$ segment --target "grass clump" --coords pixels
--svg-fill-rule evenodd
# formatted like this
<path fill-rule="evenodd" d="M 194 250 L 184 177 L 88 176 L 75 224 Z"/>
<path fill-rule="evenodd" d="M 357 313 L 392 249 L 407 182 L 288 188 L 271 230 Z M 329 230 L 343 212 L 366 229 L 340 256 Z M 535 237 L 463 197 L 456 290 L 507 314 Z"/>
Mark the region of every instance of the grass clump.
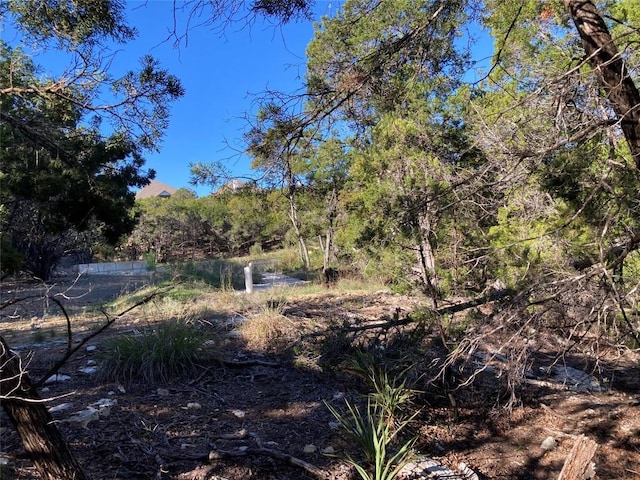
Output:
<path fill-rule="evenodd" d="M 116 337 L 109 342 L 106 349 L 106 356 L 99 375 L 105 380 L 118 382 L 129 385 L 135 382 L 151 384 L 166 383 L 178 376 L 188 374 L 196 370 L 206 359 L 210 355 L 205 352 L 204 345 L 207 339 L 194 325 L 184 321 L 171 320 L 137 334 L 130 334 Z"/>
<path fill-rule="evenodd" d="M 278 298 L 268 298 L 264 303 L 257 313 L 250 316 L 238 327 L 242 337 L 250 347 L 261 350 L 277 349 L 286 346 L 294 334 L 295 327 L 292 321 L 286 317 L 283 313 L 286 306 L 286 300 L 280 297 Z"/>

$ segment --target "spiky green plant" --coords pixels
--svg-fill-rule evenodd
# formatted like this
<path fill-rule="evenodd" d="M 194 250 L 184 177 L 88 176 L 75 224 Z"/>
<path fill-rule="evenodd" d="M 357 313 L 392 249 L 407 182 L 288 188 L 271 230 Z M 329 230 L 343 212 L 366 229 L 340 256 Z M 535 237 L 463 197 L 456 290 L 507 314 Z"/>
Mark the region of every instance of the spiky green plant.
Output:
<path fill-rule="evenodd" d="M 374 400 L 384 411 L 386 416 L 392 421 L 395 419 L 396 413 L 402 406 L 409 402 L 414 392 L 407 387 L 407 379 L 399 380 L 402 376 L 397 377 L 390 375 L 388 371 L 384 369 L 378 369 L 372 368 L 369 372 L 369 379 L 375 391 L 370 395 Z"/>
<path fill-rule="evenodd" d="M 414 365 L 404 368 L 396 373 L 392 373 L 382 360 L 367 352 L 362 352 L 358 350 L 355 355 L 349 358 L 344 364 L 346 369 L 363 378 L 374 391 L 368 395 L 385 411 L 386 416 L 392 423 L 396 414 L 404 405 L 410 401 L 414 391 L 407 385 L 407 374 Z"/>
<path fill-rule="evenodd" d="M 413 455 L 413 446 L 418 438 L 414 437 L 403 443 L 393 452 L 392 445 L 397 436 L 408 424 L 413 417 L 394 427 L 385 413 L 385 409 L 369 395 L 364 415 L 358 407 L 346 401 L 348 414 L 341 414 L 331 405 L 325 402 L 326 406 L 342 427 L 356 442 L 360 448 L 369 466 L 363 465 L 348 453 L 344 454 L 343 459 L 354 467 L 363 480 L 393 480 L 405 465 L 409 462 Z"/>

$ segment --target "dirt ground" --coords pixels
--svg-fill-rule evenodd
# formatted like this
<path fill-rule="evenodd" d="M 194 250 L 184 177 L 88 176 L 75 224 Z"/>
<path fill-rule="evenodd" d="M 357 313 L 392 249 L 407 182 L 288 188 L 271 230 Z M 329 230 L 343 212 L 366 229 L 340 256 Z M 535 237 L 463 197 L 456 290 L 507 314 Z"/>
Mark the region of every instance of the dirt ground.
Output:
<path fill-rule="evenodd" d="M 98 353 L 109 335 L 118 335 L 118 327 L 91 342 L 97 351 L 80 350 L 59 373 L 70 375 L 69 381 L 51 384 L 41 394 L 51 408 L 68 403 L 68 408 L 52 413 L 91 480 L 121 479 L 232 480 L 257 479 L 299 480 L 318 478 L 314 466 L 337 479 L 357 478 L 343 461 L 322 451 L 355 452 L 351 443 L 340 430 L 332 429 L 334 420 L 323 402 L 342 408 L 345 398 L 355 399 L 364 390 L 361 379 L 339 368 L 322 367 L 322 361 L 301 362 L 295 355 L 296 347 L 255 350 L 229 335 L 223 363 L 213 361 L 190 378 L 176 378 L 166 385 L 134 385 L 102 384 L 93 375 L 78 373 Z M 546 382 L 529 382 L 520 391 L 520 404 L 508 411 L 496 405 L 503 403 L 495 382 L 481 382 L 451 391 L 457 408 L 453 408 L 450 399 L 434 386 L 425 384 L 414 401 L 423 408 L 410 427 L 419 437 L 417 450 L 456 470 L 462 462 L 484 479 L 556 479 L 578 436 L 585 435 L 599 444 L 594 460 L 598 479 L 640 479 L 640 373 L 638 352 L 611 349 L 598 371 L 610 387 L 602 393 L 581 393 Z M 385 292 L 340 294 L 330 290 L 312 297 L 288 302 L 282 313 L 292 321 L 312 325 L 316 331 L 331 324 L 361 325 L 410 313 L 418 300 Z M 36 328 L 43 309 L 57 307 L 38 300 L 41 293 L 34 285 L 4 284 L 1 300 L 33 294 L 33 302 L 5 307 L 0 318 L 0 328 L 10 345 L 31 358 L 30 373 L 35 379 L 64 351 L 65 345 L 41 339 L 11 335 L 18 323 L 31 322 Z M 150 277 L 87 277 L 68 290 L 66 281 L 55 287 L 68 292 L 64 303 L 72 314 L 133 290 L 148 282 Z M 0 468 L 0 479 L 28 480 L 38 478 L 5 414 L 0 414 L 0 459 L 7 464 Z M 65 420 L 72 414 L 102 399 L 116 400 L 109 414 L 83 425 Z M 332 355 L 339 344 L 318 337 L 320 355 Z M 556 446 L 548 451 L 540 446 L 548 436 L 556 440 Z"/>

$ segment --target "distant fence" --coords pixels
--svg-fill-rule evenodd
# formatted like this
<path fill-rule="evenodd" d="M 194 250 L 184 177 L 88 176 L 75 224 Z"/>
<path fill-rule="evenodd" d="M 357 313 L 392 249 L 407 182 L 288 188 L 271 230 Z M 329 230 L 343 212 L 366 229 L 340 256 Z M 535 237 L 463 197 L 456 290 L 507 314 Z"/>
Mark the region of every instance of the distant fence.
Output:
<path fill-rule="evenodd" d="M 99 263 L 79 264 L 72 266 L 75 273 L 87 275 L 135 275 L 148 273 L 147 265 L 147 261 L 130 261 L 126 262 L 109 262 Z"/>

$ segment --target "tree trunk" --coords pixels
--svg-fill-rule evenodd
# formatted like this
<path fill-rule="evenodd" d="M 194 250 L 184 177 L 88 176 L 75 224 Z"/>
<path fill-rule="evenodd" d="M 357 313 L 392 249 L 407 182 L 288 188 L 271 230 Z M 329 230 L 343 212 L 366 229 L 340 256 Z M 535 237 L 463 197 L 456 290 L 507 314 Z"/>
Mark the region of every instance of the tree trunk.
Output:
<path fill-rule="evenodd" d="M 436 272 L 436 264 L 434 248 L 431 242 L 431 237 L 433 228 L 430 218 L 430 212 L 419 212 L 418 224 L 419 232 L 419 243 L 417 251 L 420 268 L 423 282 L 434 303 L 434 308 L 437 308 L 438 288 L 438 280 Z"/>
<path fill-rule="evenodd" d="M 338 201 L 338 193 L 336 188 L 334 187 L 330 196 L 327 202 L 327 216 L 328 224 L 326 234 L 326 241 L 323 249 L 324 253 L 323 260 L 323 270 L 327 270 L 335 257 L 335 220 L 337 215 Z"/>
<path fill-rule="evenodd" d="M 565 7 L 569 11 L 580 36 L 584 48 L 590 63 L 599 76 L 605 92 L 620 124 L 636 167 L 640 170 L 640 93 L 634 83 L 603 19 L 591 0 L 564 0 Z"/>
<path fill-rule="evenodd" d="M 85 480 L 86 478 L 81 468 L 58 429 L 52 417 L 32 386 L 28 374 L 23 368 L 20 357 L 10 350 L 4 339 L 0 335 L 0 403 L 14 425 L 21 438 L 24 449 L 43 480 Z"/>
<path fill-rule="evenodd" d="M 304 264 L 305 268 L 310 269 L 310 259 L 307 247 L 303 236 L 300 229 L 300 223 L 298 215 L 297 205 L 295 199 L 295 194 L 292 190 L 294 187 L 289 186 L 289 193 L 287 196 L 290 206 L 290 217 L 298 242 L 299 251 L 300 257 Z"/>

